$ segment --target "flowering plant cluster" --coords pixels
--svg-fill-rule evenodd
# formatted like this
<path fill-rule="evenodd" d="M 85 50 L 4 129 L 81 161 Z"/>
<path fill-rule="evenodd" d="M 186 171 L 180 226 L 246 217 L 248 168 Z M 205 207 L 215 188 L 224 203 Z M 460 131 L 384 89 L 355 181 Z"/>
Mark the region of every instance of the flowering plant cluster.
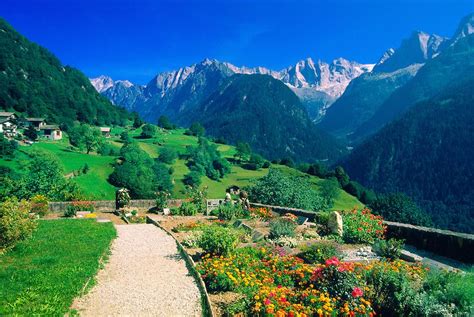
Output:
<path fill-rule="evenodd" d="M 296 222 L 298 218 L 297 216 L 291 213 L 287 213 L 282 217 L 285 218 L 294 222 Z"/>
<path fill-rule="evenodd" d="M 272 212 L 270 208 L 260 207 L 256 208 L 250 208 L 250 215 L 252 218 L 256 218 L 266 220 L 273 218 L 273 216 Z"/>
<path fill-rule="evenodd" d="M 29 211 L 40 216 L 44 216 L 48 213 L 49 209 L 48 204 L 48 200 L 46 196 L 37 194 L 39 195 L 37 195 L 33 196 L 30 201 L 31 206 L 31 210 Z"/>
<path fill-rule="evenodd" d="M 383 223 L 382 217 L 380 216 L 373 215 L 367 207 L 362 210 L 355 209 L 343 213 L 343 225 L 344 229 L 343 236 L 344 241 L 348 243 L 372 243 L 378 239 L 383 239 L 386 231 L 386 227 Z"/>
<path fill-rule="evenodd" d="M 171 230 L 174 232 L 187 232 L 200 229 L 204 225 L 200 222 L 191 222 L 189 223 L 184 224 L 182 223 L 179 224 Z"/>
<path fill-rule="evenodd" d="M 325 264 L 311 265 L 294 256 L 279 256 L 262 248 L 258 250 L 249 248 L 243 248 L 226 257 L 216 257 L 206 256 L 197 267 L 209 290 L 214 292 L 231 291 L 245 294 L 249 301 L 249 313 L 261 316 L 332 316 L 336 315 L 359 316 L 370 316 L 374 314 L 371 304 L 364 292 L 369 289 L 362 278 L 363 264 L 344 263 L 335 258 L 328 259 Z"/>
<path fill-rule="evenodd" d="M 68 205 L 68 209 L 70 210 L 79 211 L 94 211 L 95 209 L 95 205 L 93 201 L 73 201 Z"/>

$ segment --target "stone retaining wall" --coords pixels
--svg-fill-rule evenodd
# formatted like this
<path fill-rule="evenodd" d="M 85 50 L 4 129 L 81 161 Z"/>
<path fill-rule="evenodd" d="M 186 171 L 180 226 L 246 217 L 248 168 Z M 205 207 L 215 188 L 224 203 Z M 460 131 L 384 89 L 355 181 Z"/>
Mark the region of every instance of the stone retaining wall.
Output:
<path fill-rule="evenodd" d="M 106 200 L 102 201 L 91 201 L 94 205 L 96 211 L 107 212 L 111 212 L 115 211 L 115 200 Z M 156 206 L 156 201 L 152 199 L 147 199 L 149 200 L 143 199 L 145 200 L 131 200 L 128 207 L 133 208 L 141 208 L 150 209 Z M 55 213 L 62 213 L 66 211 L 68 205 L 72 204 L 72 202 L 49 202 L 49 211 Z M 168 200 L 168 205 L 171 207 L 179 207 L 183 201 L 178 199 L 176 200 Z"/>
<path fill-rule="evenodd" d="M 314 222 L 316 216 L 317 216 L 318 212 L 299 209 L 286 207 L 268 205 L 256 203 L 250 203 L 251 208 L 252 207 L 263 207 L 272 209 L 272 211 L 277 213 L 281 215 L 283 215 L 287 213 L 291 213 L 297 216 L 301 216 L 305 217 L 309 219 L 309 221 Z"/>
<path fill-rule="evenodd" d="M 406 244 L 412 245 L 418 248 L 427 250 L 439 255 L 448 257 L 467 263 L 474 263 L 474 235 L 455 232 L 425 227 L 416 226 L 408 224 L 385 221 L 383 222 L 388 226 L 387 236 L 405 240 Z"/>

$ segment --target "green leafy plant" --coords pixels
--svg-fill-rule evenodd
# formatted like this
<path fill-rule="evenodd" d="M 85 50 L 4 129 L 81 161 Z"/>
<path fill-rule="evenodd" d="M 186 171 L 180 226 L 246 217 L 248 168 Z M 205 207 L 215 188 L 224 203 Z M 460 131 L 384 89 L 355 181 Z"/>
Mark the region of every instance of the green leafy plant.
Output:
<path fill-rule="evenodd" d="M 250 217 L 249 216 L 249 212 L 243 209 L 241 205 L 237 204 L 233 204 L 227 203 L 219 206 L 217 210 L 217 215 L 220 220 L 226 220 L 228 221 L 233 219 Z"/>
<path fill-rule="evenodd" d="M 167 207 L 168 199 L 170 198 L 171 194 L 165 191 L 161 191 L 156 193 L 156 200 L 155 198 L 156 204 L 156 210 L 159 212 L 163 211 L 163 209 Z"/>
<path fill-rule="evenodd" d="M 20 241 L 30 237 L 37 225 L 36 221 L 29 216 L 31 205 L 26 200 L 19 201 L 15 198 L 9 198 L 0 204 L 0 254 L 4 250 L 12 247 Z"/>
<path fill-rule="evenodd" d="M 235 231 L 231 229 L 220 226 L 210 226 L 203 229 L 203 232 L 199 240 L 199 245 L 206 253 L 210 253 L 220 255 L 226 255 L 232 252 L 236 248 L 238 241 L 238 237 Z"/>
<path fill-rule="evenodd" d="M 189 202 L 183 202 L 180 207 L 171 209 L 171 213 L 172 215 L 185 216 L 193 216 L 197 214 L 198 210 L 197 206 L 193 203 Z"/>
<path fill-rule="evenodd" d="M 30 212 L 31 212 L 40 216 L 41 217 L 45 216 L 49 211 L 48 202 L 46 196 L 42 195 L 36 195 L 31 198 L 30 202 L 31 204 L 31 208 Z"/>
<path fill-rule="evenodd" d="M 339 257 L 342 255 L 337 248 L 335 243 L 331 241 L 324 241 L 306 246 L 302 248 L 302 252 L 298 256 L 306 262 L 311 264 L 318 263 L 324 263 L 328 259 L 334 257 Z"/>
<path fill-rule="evenodd" d="M 283 236 L 292 237 L 296 236 L 295 235 L 295 230 L 297 226 L 296 223 L 289 219 L 285 218 L 279 218 L 272 220 L 270 223 L 270 236 L 272 239 L 276 239 Z"/>
<path fill-rule="evenodd" d="M 372 248 L 378 255 L 386 258 L 392 260 L 398 259 L 399 258 L 404 245 L 404 241 L 395 239 L 391 239 L 387 240 L 383 240 L 379 239 L 380 240 L 375 241 Z"/>

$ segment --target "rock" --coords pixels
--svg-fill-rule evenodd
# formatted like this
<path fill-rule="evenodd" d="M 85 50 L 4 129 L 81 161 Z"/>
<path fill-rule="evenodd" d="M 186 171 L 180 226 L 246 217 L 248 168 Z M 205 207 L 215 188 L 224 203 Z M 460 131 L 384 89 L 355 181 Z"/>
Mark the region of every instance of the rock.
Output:
<path fill-rule="evenodd" d="M 343 233 L 343 222 L 342 217 L 339 212 L 335 211 L 334 211 L 330 213 L 328 221 L 328 226 L 331 232 L 332 233 L 342 237 Z"/>
<path fill-rule="evenodd" d="M 400 255 L 400 259 L 410 262 L 420 262 L 424 259 L 422 257 L 418 255 L 413 253 L 406 250 L 402 250 Z"/>
<path fill-rule="evenodd" d="M 163 211 L 163 215 L 170 215 L 170 208 L 164 208 Z"/>
<path fill-rule="evenodd" d="M 265 237 L 265 234 L 259 231 L 254 229 L 251 234 L 252 240 L 253 242 L 257 242 L 261 240 Z"/>

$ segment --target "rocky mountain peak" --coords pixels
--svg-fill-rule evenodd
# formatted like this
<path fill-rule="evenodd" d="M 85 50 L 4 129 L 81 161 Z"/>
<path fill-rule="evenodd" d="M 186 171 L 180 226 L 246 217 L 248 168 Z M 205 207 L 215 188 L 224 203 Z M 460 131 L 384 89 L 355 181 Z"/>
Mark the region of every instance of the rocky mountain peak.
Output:
<path fill-rule="evenodd" d="M 111 87 L 114 86 L 114 80 L 110 77 L 108 76 L 102 75 L 98 77 L 90 79 L 90 81 L 91 83 L 98 92 L 101 93 L 105 91 Z"/>
<path fill-rule="evenodd" d="M 455 42 L 461 38 L 462 38 L 470 34 L 474 33 L 474 13 L 471 13 L 462 19 L 453 37 L 453 42 Z"/>

